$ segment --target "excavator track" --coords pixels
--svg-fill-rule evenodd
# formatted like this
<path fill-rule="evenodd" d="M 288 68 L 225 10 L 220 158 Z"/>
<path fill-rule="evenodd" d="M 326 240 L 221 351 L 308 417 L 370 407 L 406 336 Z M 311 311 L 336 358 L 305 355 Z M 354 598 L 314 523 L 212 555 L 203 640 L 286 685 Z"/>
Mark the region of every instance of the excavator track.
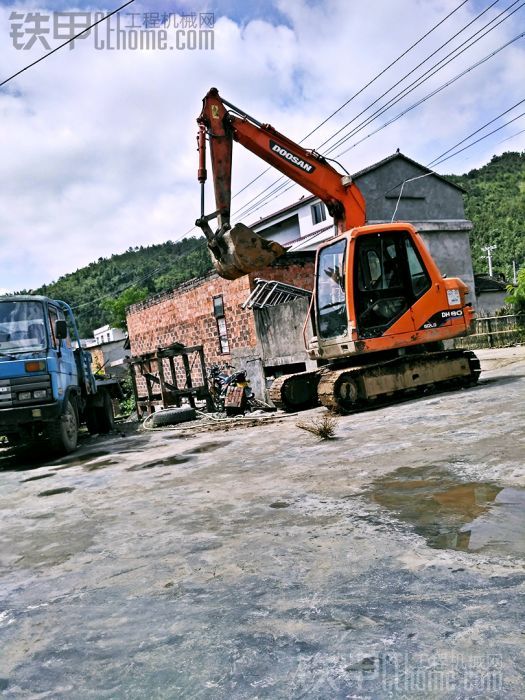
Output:
<path fill-rule="evenodd" d="M 475 384 L 479 378 L 480 370 L 479 360 L 472 351 L 457 350 L 415 355 L 406 355 L 386 362 L 343 369 L 322 369 L 318 389 L 318 397 L 322 405 L 332 410 L 343 412 L 351 411 L 373 404 L 390 400 L 394 397 L 426 388 L 451 386 L 462 387 Z"/>
<path fill-rule="evenodd" d="M 472 351 L 455 350 L 414 355 L 407 355 L 379 363 L 338 369 L 326 367 L 313 371 L 281 376 L 274 381 L 269 392 L 270 398 L 277 408 L 288 412 L 304 410 L 315 407 L 320 403 L 331 410 L 346 412 L 381 403 L 386 403 L 393 398 L 419 390 L 437 387 L 463 387 L 475 384 L 478 380 L 480 372 L 480 362 Z"/>
<path fill-rule="evenodd" d="M 269 391 L 269 395 L 271 400 L 278 409 L 286 411 L 297 411 L 312 408 L 318 405 L 317 388 L 320 376 L 319 370 L 313 371 L 281 376 L 274 381 Z"/>

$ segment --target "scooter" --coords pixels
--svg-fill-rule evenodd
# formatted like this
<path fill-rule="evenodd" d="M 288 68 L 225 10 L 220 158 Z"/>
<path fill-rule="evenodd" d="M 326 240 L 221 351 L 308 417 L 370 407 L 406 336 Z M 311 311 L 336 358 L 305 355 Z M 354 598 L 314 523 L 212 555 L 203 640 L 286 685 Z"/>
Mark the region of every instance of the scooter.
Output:
<path fill-rule="evenodd" d="M 258 403 L 247 379 L 245 370 L 239 370 L 228 374 L 223 370 L 227 369 L 236 370 L 234 366 L 227 364 L 222 370 L 218 365 L 214 365 L 209 368 L 208 375 L 210 390 L 217 412 L 224 412 L 229 416 L 244 414 L 248 410 L 252 410 L 259 407 Z"/>

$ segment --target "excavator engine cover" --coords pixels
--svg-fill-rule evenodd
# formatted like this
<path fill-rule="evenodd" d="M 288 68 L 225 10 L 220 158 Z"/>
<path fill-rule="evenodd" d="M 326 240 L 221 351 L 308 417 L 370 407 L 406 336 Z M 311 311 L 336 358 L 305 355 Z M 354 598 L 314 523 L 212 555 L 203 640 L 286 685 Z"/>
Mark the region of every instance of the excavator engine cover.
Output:
<path fill-rule="evenodd" d="M 221 277 L 232 280 L 252 272 L 258 271 L 271 264 L 274 260 L 283 255 L 287 250 L 275 241 L 265 240 L 245 225 L 239 223 L 229 230 L 218 235 L 209 247 L 212 255 L 212 263 Z"/>

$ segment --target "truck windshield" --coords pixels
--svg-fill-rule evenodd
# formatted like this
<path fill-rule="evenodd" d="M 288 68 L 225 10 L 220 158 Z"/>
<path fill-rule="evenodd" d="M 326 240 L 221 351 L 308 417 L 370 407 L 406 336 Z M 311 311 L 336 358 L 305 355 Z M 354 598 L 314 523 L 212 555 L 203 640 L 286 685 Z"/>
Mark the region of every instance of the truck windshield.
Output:
<path fill-rule="evenodd" d="M 41 302 L 33 301 L 0 301 L 0 353 L 18 353 L 42 350 L 46 349 L 46 336 L 44 314 L 44 309 Z"/>

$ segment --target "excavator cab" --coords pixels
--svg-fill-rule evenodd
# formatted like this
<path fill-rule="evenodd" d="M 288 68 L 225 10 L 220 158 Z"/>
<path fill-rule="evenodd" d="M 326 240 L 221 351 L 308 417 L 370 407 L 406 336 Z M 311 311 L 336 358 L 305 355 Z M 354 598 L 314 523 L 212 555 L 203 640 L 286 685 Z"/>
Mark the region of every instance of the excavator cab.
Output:
<path fill-rule="evenodd" d="M 312 357 L 325 358 L 344 356 L 352 352 L 384 350 L 454 337 L 466 333 L 473 317 L 473 311 L 466 301 L 467 288 L 461 280 L 454 278 L 443 278 L 415 228 L 408 223 L 358 227 L 324 244 L 318 251 L 316 267 L 315 310 L 316 337 L 312 346 Z"/>
<path fill-rule="evenodd" d="M 417 298 L 430 288 L 430 277 L 407 231 L 393 231 L 356 238 L 354 281 L 354 303 L 359 337 L 372 338 L 388 333 L 388 329 L 408 310 Z M 412 327 L 412 318 L 409 322 Z"/>

